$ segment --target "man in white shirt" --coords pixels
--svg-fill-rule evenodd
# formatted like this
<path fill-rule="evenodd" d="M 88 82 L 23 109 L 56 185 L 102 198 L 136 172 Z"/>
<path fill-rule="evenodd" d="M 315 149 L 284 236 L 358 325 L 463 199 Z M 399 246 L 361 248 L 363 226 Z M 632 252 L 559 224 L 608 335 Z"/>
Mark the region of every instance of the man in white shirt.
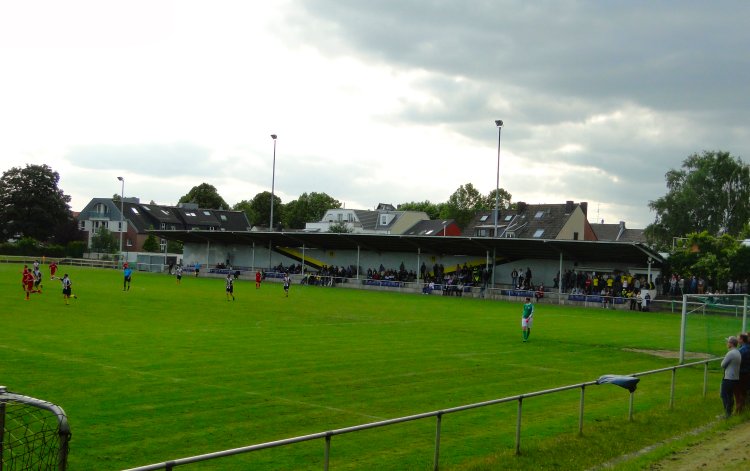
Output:
<path fill-rule="evenodd" d="M 735 387 L 739 382 L 739 375 L 741 360 L 741 354 L 737 348 L 738 344 L 738 339 L 734 335 L 726 339 L 728 351 L 721 363 L 721 366 L 724 370 L 720 393 L 725 411 L 725 417 L 728 418 L 731 416 L 734 406 L 734 391 Z"/>

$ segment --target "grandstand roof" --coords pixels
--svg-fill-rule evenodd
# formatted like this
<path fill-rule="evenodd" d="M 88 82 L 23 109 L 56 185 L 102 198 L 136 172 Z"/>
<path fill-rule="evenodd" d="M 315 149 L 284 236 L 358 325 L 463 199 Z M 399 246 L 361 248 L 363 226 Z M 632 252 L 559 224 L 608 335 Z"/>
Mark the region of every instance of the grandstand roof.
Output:
<path fill-rule="evenodd" d="M 361 250 L 381 252 L 415 252 L 419 250 L 423 253 L 481 256 L 493 253 L 510 261 L 521 259 L 557 259 L 562 255 L 565 260 L 596 262 L 613 262 L 646 265 L 649 258 L 658 266 L 665 262 L 659 253 L 643 244 L 634 242 L 612 242 L 569 240 L 549 240 L 514 238 L 450 237 L 404 235 L 386 235 L 343 233 L 220 231 L 185 231 L 153 230 L 148 231 L 168 240 L 176 240 L 185 243 L 207 243 L 249 245 L 255 244 L 267 246 L 270 242 L 273 246 L 318 248 L 328 250 Z"/>

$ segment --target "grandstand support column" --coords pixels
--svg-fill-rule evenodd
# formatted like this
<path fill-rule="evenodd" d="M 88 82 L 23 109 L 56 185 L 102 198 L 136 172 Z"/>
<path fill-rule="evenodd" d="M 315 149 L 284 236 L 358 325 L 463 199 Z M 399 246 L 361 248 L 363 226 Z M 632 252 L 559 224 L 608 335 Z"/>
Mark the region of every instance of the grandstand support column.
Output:
<path fill-rule="evenodd" d="M 651 288 L 651 283 L 652 279 L 651 270 L 653 259 L 650 257 L 647 258 L 648 269 L 647 276 L 648 289 L 650 292 Z"/>
<path fill-rule="evenodd" d="M 207 239 L 207 251 L 206 256 L 207 254 L 206 263 L 206 273 L 208 273 L 208 269 L 210 262 L 210 240 Z"/>
<path fill-rule="evenodd" d="M 742 328 L 742 332 L 747 332 L 746 323 L 747 325 L 747 296 L 746 294 L 743 298 L 743 309 Z"/>
<path fill-rule="evenodd" d="M 493 288 L 496 288 L 495 283 L 496 262 L 496 248 L 493 248 L 492 272 L 491 282 Z"/>
<path fill-rule="evenodd" d="M 252 247 L 252 271 L 255 271 L 255 242 L 253 242 Z"/>
<path fill-rule="evenodd" d="M 360 267 L 360 247 L 358 244 L 357 249 L 357 261 L 356 274 L 356 278 L 359 279 L 359 275 L 360 275 L 359 271 Z"/>
<path fill-rule="evenodd" d="M 421 282 L 420 281 L 421 271 L 420 266 L 421 248 L 418 248 L 417 257 L 417 265 L 416 263 L 417 269 L 416 268 L 417 277 L 417 283 Z"/>
<path fill-rule="evenodd" d="M 686 329 L 687 307 L 687 295 L 683 294 L 682 301 L 682 311 L 680 333 L 680 343 L 679 360 L 679 364 L 683 364 L 685 357 L 685 337 Z"/>
<path fill-rule="evenodd" d="M 303 243 L 302 250 L 302 264 L 301 273 L 304 278 L 305 266 L 305 246 Z"/>
<path fill-rule="evenodd" d="M 560 253 L 559 264 L 558 279 L 557 284 L 558 282 L 558 300 L 559 304 L 563 304 L 562 282 L 563 270 L 563 255 L 564 254 Z"/>

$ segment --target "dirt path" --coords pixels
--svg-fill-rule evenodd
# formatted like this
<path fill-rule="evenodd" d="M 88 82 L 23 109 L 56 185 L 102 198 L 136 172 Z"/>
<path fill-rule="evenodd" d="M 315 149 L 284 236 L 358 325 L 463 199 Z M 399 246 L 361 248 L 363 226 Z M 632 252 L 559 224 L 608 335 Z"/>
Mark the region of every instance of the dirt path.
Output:
<path fill-rule="evenodd" d="M 714 471 L 730 469 L 745 469 L 750 463 L 750 422 L 745 422 L 729 430 L 718 432 L 705 440 L 690 445 L 685 449 L 655 463 L 647 469 L 654 471 L 698 470 L 705 471 Z"/>

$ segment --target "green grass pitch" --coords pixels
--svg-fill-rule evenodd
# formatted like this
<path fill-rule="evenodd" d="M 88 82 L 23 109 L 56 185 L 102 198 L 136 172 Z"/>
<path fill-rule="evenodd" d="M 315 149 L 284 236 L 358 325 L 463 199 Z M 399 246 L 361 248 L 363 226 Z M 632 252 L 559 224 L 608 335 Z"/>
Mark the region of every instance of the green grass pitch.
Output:
<path fill-rule="evenodd" d="M 131 290 L 123 292 L 120 271 L 61 266 L 58 275 L 69 272 L 77 298 L 65 306 L 59 281 L 51 280 L 45 265 L 44 291 L 25 302 L 20 283 L 21 265 L 1 264 L 0 269 L 0 383 L 12 391 L 55 402 L 66 410 L 73 433 L 69 463 L 72 470 L 121 469 L 593 380 L 603 374 L 627 374 L 674 365 L 676 361 L 626 349 L 678 350 L 679 315 L 609 311 L 538 304 L 530 342 L 523 344 L 520 325 L 521 303 L 293 285 L 287 299 L 280 283 L 265 282 L 258 291 L 249 276 L 235 283 L 236 301 L 226 301 L 223 279 L 184 277 L 180 285 L 168 275 L 134 272 Z M 719 373 L 711 368 L 708 398 L 701 397 L 703 368 L 679 371 L 676 411 L 668 411 L 670 373 L 644 377 L 635 396 L 636 421 L 627 423 L 628 392 L 609 384 L 587 388 L 584 437 L 577 436 L 579 391 L 524 399 L 522 455 L 513 457 L 517 404 L 496 405 L 443 417 L 440 466 L 447 469 L 574 469 L 590 467 L 713 419 L 721 410 L 718 394 Z M 332 438 L 331 469 L 432 469 L 435 422 L 434 418 Z M 322 469 L 324 444 L 321 440 L 180 467 L 186 469 Z M 740 329 L 736 318 L 701 318 L 691 322 L 691 347 L 723 355 L 723 337 Z"/>

